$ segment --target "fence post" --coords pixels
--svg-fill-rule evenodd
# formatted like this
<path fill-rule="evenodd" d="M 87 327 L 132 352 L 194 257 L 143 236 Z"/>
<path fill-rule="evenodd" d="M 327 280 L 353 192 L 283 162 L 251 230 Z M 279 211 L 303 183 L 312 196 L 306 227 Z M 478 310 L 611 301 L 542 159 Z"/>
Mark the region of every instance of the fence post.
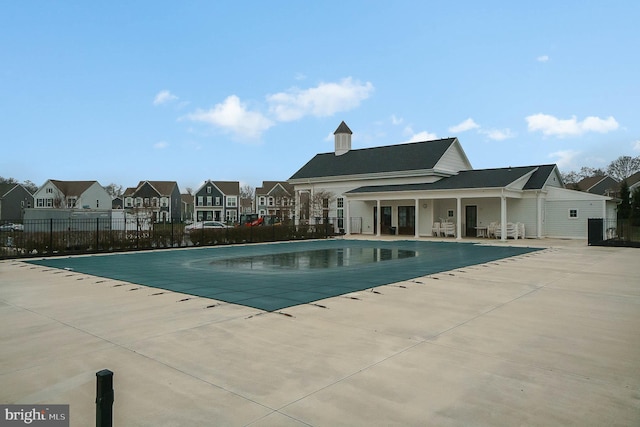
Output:
<path fill-rule="evenodd" d="M 174 222 L 175 218 L 172 218 L 171 221 L 171 238 L 170 240 L 172 249 L 174 246 Z"/>
<path fill-rule="evenodd" d="M 96 218 L 96 252 L 99 251 L 99 224 L 100 218 Z"/>
<path fill-rule="evenodd" d="M 113 372 L 107 369 L 105 369 L 96 373 L 97 380 L 96 403 L 96 427 L 111 427 L 113 418 L 112 409 L 114 400 L 113 379 Z"/>
<path fill-rule="evenodd" d="M 53 218 L 50 218 L 49 243 L 49 253 L 51 254 L 53 250 Z"/>

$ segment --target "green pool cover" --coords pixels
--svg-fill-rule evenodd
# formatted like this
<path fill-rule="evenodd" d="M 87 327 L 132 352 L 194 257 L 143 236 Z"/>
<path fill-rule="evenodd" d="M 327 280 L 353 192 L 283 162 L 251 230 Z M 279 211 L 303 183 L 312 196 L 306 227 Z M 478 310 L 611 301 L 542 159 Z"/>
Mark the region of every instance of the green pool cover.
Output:
<path fill-rule="evenodd" d="M 435 273 L 483 263 L 540 250 L 535 248 L 500 246 L 487 246 L 469 243 L 404 241 L 382 242 L 378 241 L 324 240 L 267 244 L 210 247 L 204 248 L 72 257 L 67 258 L 32 260 L 32 264 L 74 271 L 247 306 L 267 311 L 271 311 Z"/>

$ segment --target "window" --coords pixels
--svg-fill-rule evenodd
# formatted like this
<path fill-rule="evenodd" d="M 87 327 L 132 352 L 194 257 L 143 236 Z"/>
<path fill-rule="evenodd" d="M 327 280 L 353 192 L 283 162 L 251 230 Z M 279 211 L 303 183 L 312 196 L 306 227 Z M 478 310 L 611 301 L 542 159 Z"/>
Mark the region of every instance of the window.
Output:
<path fill-rule="evenodd" d="M 125 204 L 127 208 L 128 207 L 132 207 L 132 198 L 128 197 L 127 196 Z"/>
<path fill-rule="evenodd" d="M 221 202 L 221 201 L 219 196 L 218 195 L 215 199 L 215 204 L 216 206 L 220 206 Z"/>
<path fill-rule="evenodd" d="M 274 199 L 273 197 L 269 197 L 268 200 L 268 205 L 270 206 L 274 206 Z"/>
<path fill-rule="evenodd" d="M 203 196 L 198 196 L 197 199 L 197 206 L 203 206 Z"/>
<path fill-rule="evenodd" d="M 578 209 L 569 209 L 568 214 L 569 218 L 572 219 L 577 219 L 578 217 Z"/>
<path fill-rule="evenodd" d="M 142 207 L 142 199 L 141 197 L 137 197 L 136 200 L 136 207 Z"/>
<path fill-rule="evenodd" d="M 47 188 L 46 192 L 50 194 L 53 193 L 53 189 L 51 188 Z"/>
<path fill-rule="evenodd" d="M 226 201 L 227 208 L 228 207 L 236 207 L 237 205 L 237 197 L 235 196 L 227 196 Z"/>
<path fill-rule="evenodd" d="M 53 205 L 53 199 L 49 198 L 47 198 L 46 201 L 46 207 L 52 207 Z"/>
<path fill-rule="evenodd" d="M 44 199 L 40 198 L 38 198 L 37 201 L 37 207 L 44 207 Z"/>
<path fill-rule="evenodd" d="M 73 197 L 71 197 L 67 199 L 67 208 L 74 208 L 76 204 L 77 200 L 77 198 Z"/>
<path fill-rule="evenodd" d="M 96 200 L 96 208 L 99 208 L 99 200 Z"/>
<path fill-rule="evenodd" d="M 146 198 L 144 198 L 144 206 L 146 207 L 150 206 L 150 201 L 148 197 Z"/>
<path fill-rule="evenodd" d="M 207 206 L 212 206 L 212 196 L 207 196 Z"/>
<path fill-rule="evenodd" d="M 448 209 L 448 216 L 449 218 L 453 218 L 454 216 L 454 210 L 450 209 L 449 211 Z"/>
<path fill-rule="evenodd" d="M 337 198 L 337 207 L 338 227 L 340 228 L 344 228 L 344 200 L 342 197 L 338 197 L 340 198 Z"/>
<path fill-rule="evenodd" d="M 212 187 L 208 186 L 207 189 L 207 194 L 211 194 L 212 192 Z"/>
<path fill-rule="evenodd" d="M 259 205 L 264 206 L 266 203 L 266 198 L 264 196 L 260 196 L 259 201 Z"/>

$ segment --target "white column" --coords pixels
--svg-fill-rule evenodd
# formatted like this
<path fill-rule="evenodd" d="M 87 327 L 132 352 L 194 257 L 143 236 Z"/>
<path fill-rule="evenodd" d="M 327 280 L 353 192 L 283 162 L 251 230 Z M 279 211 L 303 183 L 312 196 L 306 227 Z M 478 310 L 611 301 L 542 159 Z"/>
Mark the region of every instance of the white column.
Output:
<path fill-rule="evenodd" d="M 543 225 L 542 218 L 543 217 L 542 202 L 541 193 L 539 192 L 538 191 L 536 199 L 537 219 L 537 229 L 536 234 L 537 238 L 541 238 L 542 236 L 542 223 Z"/>
<path fill-rule="evenodd" d="M 462 238 L 461 233 L 462 216 L 461 213 L 461 198 L 457 196 L 456 201 L 457 218 L 456 225 L 456 239 L 459 240 Z"/>
<path fill-rule="evenodd" d="M 500 223 L 501 231 L 501 238 L 502 242 L 507 240 L 507 236 L 506 232 L 507 228 L 507 209 L 506 198 L 503 194 L 501 197 L 501 225 Z"/>
<path fill-rule="evenodd" d="M 346 221 L 345 228 L 345 233 L 348 237 L 351 233 L 351 229 L 350 208 L 350 202 L 347 198 L 346 202 L 345 211 L 345 217 L 344 221 Z"/>
<path fill-rule="evenodd" d="M 376 208 L 377 210 L 376 230 L 376 234 L 377 236 L 381 236 L 381 202 L 379 198 L 376 202 L 377 204 Z"/>
<path fill-rule="evenodd" d="M 294 225 L 299 225 L 300 211 L 300 191 L 302 190 L 297 190 L 294 195 L 295 199 L 294 214 Z M 257 210 L 257 205 L 256 207 L 256 212 Z"/>
<path fill-rule="evenodd" d="M 419 200 L 417 197 L 415 200 L 415 233 L 414 237 L 419 239 L 419 230 L 420 226 L 419 215 L 420 208 L 419 204 Z"/>

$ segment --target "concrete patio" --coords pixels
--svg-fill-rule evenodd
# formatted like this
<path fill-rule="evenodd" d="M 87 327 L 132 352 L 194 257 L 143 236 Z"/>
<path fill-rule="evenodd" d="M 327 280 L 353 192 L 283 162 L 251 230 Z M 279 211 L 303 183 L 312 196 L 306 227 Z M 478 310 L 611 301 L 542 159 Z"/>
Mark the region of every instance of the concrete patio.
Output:
<path fill-rule="evenodd" d="M 640 268 L 638 249 L 588 247 L 584 241 L 542 239 L 511 241 L 507 244 L 547 247 L 542 251 L 410 280 L 269 313 L 250 308 L 68 271 L 36 266 L 14 260 L 0 261 L 0 403 L 70 404 L 71 426 L 95 425 L 96 372 L 106 368 L 114 371 L 114 426 L 299 426 L 376 425 L 501 426 L 526 425 L 627 426 L 640 424 Z M 478 240 L 491 245 L 506 243 Z"/>

